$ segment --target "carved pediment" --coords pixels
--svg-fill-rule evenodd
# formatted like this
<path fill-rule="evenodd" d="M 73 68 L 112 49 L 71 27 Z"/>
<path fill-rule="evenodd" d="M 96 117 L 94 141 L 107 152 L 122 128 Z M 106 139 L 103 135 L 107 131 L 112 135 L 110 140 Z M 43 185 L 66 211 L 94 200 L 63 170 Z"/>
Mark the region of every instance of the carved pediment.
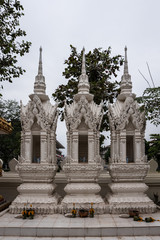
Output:
<path fill-rule="evenodd" d="M 136 130 L 137 129 L 143 131 L 145 127 L 145 116 L 144 112 L 140 112 L 138 104 L 132 97 L 127 97 L 121 109 L 114 106 L 112 107 L 110 104 L 109 109 L 109 116 L 110 126 L 112 130 L 122 130 L 126 128 L 128 126 L 132 124 Z"/>
<path fill-rule="evenodd" d="M 85 96 L 82 96 L 78 102 L 75 102 L 75 101 L 70 105 L 69 106 L 65 105 L 65 117 L 66 123 L 68 130 L 72 129 L 77 129 L 82 122 L 82 119 L 84 119 L 84 123 L 86 124 L 89 129 L 95 129 L 93 130 L 99 129 L 103 115 L 102 105 L 96 105 L 93 101 L 89 102 L 88 101 Z"/>
<path fill-rule="evenodd" d="M 22 129 L 29 130 L 31 130 L 32 126 L 36 122 L 37 125 L 39 126 L 44 130 L 54 129 L 56 127 L 57 117 L 57 106 L 52 106 L 48 100 L 45 104 L 45 105 L 41 102 L 40 98 L 36 95 L 34 95 L 33 100 L 28 103 L 27 106 L 23 106 L 21 103 L 21 115 Z"/>

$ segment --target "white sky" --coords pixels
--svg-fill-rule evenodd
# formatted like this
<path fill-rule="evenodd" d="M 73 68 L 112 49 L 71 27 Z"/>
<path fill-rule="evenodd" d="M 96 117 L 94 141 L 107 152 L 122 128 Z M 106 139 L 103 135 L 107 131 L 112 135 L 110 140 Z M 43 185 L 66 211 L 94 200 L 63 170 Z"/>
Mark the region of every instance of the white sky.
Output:
<path fill-rule="evenodd" d="M 146 60 L 150 67 L 153 78 L 156 86 L 160 86 L 159 78 L 160 74 L 160 1 L 158 0 L 106 0 L 44 0 L 21 0 L 21 3 L 24 7 L 25 16 L 21 17 L 20 27 L 27 32 L 26 40 L 33 42 L 29 53 L 19 59 L 19 65 L 26 69 L 26 73 L 18 79 L 14 79 L 12 84 L 8 83 L 3 83 L 4 90 L 2 92 L 4 99 L 15 99 L 18 101 L 22 100 L 23 104 L 27 104 L 29 98 L 27 96 L 33 92 L 33 85 L 38 70 L 39 48 L 42 45 L 43 72 L 46 80 L 47 92 L 53 104 L 51 96 L 55 89 L 61 84 L 66 84 L 67 82 L 62 75 L 64 68 L 64 61 L 70 54 L 70 43 L 80 51 L 85 46 L 86 52 L 95 48 L 101 47 L 106 50 L 111 45 L 113 56 L 119 54 L 124 55 L 124 46 L 127 45 L 128 51 L 129 73 L 131 74 L 133 86 L 133 91 L 138 96 L 142 94 L 144 90 L 148 85 L 137 70 L 139 69 L 146 77 L 150 81 L 146 63 Z M 66 131 L 65 124 L 59 120 L 57 130 L 57 138 L 66 148 Z M 149 139 L 149 134 L 160 132 L 160 129 L 148 124 L 146 131 L 146 138 Z M 118 76 L 117 80 L 120 80 L 122 73 L 123 67 Z M 110 142 L 106 140 L 106 146 Z M 66 150 L 62 152 L 66 153 Z"/>

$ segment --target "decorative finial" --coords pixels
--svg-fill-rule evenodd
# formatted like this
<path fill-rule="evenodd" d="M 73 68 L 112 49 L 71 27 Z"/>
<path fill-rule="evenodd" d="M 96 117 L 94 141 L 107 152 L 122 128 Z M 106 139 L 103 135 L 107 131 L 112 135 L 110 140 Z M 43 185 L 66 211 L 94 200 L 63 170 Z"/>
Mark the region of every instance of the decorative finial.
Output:
<path fill-rule="evenodd" d="M 83 46 L 82 61 L 82 70 L 81 74 L 79 78 L 78 89 L 78 94 L 74 97 L 77 98 L 76 96 L 79 96 L 84 94 L 87 95 L 89 94 L 90 85 L 89 84 L 88 77 L 86 73 L 85 58 L 85 49 Z"/>
<path fill-rule="evenodd" d="M 39 60 L 38 73 L 38 75 L 43 75 L 42 64 L 42 47 L 40 47 L 40 51 Z"/>
<path fill-rule="evenodd" d="M 125 55 L 124 68 L 124 74 L 128 74 L 128 66 L 127 53 L 127 48 L 126 45 L 124 51 L 125 49 Z"/>
<path fill-rule="evenodd" d="M 86 71 L 85 60 L 85 48 L 83 46 L 83 50 L 82 63 L 82 75 L 86 75 Z"/>
<path fill-rule="evenodd" d="M 35 77 L 34 90 L 34 94 L 40 95 L 43 96 L 41 95 L 45 96 L 43 95 L 47 96 L 45 92 L 46 89 L 45 78 L 43 75 L 42 66 L 42 47 L 40 47 L 39 52 L 40 50 L 39 57 L 38 71 L 38 75 Z M 46 97 L 45 98 L 46 100 Z"/>
<path fill-rule="evenodd" d="M 128 71 L 128 67 L 127 52 L 127 48 L 125 45 L 125 53 L 124 68 L 124 73 L 121 78 L 121 82 L 120 86 L 121 90 L 120 94 L 118 95 L 118 99 L 121 100 L 125 100 L 126 98 L 127 97 L 132 95 L 133 97 L 132 90 L 132 86 L 131 77 Z"/>

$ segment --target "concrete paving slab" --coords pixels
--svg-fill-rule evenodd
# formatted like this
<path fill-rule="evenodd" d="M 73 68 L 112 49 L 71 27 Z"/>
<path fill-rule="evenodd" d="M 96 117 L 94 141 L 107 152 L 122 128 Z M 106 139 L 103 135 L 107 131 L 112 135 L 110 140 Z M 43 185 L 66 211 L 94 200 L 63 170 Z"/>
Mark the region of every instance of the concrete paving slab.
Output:
<path fill-rule="evenodd" d="M 98 238 L 101 240 L 114 240 L 114 238 L 120 240 L 135 240 L 137 238 L 145 240 L 144 236 L 148 236 L 148 240 L 156 240 L 157 236 L 160 236 L 160 222 L 156 221 L 151 223 L 141 222 L 136 222 L 131 218 L 124 219 L 119 217 L 118 215 L 113 215 L 107 214 L 101 215 L 97 215 L 93 218 L 67 218 L 60 214 L 42 216 L 37 214 L 33 220 L 25 219 L 16 219 L 14 214 L 4 213 L 6 214 L 0 217 L 0 240 L 8 240 L 9 238 L 18 239 L 27 239 L 36 240 L 45 238 L 47 240 L 65 239 L 80 239 L 86 240 Z M 160 212 L 155 214 L 150 214 L 153 218 L 158 219 L 160 218 Z M 142 215 L 143 219 L 144 218 L 150 215 Z"/>

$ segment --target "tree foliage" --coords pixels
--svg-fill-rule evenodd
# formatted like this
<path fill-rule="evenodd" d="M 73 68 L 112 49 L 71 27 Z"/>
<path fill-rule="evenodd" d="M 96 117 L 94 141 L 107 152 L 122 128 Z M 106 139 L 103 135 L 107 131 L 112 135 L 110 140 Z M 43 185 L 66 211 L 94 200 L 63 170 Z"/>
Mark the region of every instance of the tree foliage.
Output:
<path fill-rule="evenodd" d="M 1 97 L 0 100 L 0 116 L 11 122 L 13 129 L 12 133 L 7 135 L 0 135 L 0 157 L 4 162 L 5 164 L 9 162 L 12 158 L 18 158 L 18 156 L 20 153 L 20 135 L 21 131 L 20 114 L 20 107 L 17 101 L 13 100 L 3 100 Z"/>
<path fill-rule="evenodd" d="M 142 97 L 137 98 L 138 102 L 141 103 L 142 103 L 141 109 L 145 111 L 146 119 L 150 121 L 152 123 L 157 126 L 160 124 L 160 87 L 155 87 L 153 88 L 146 88 L 144 92 L 143 93 Z"/>
<path fill-rule="evenodd" d="M 160 171 L 160 134 L 151 134 L 150 137 L 150 141 L 148 141 L 148 145 L 147 154 L 149 160 L 153 158 L 154 159 L 156 160 L 158 164 L 158 169 L 156 170 Z"/>
<path fill-rule="evenodd" d="M 119 85 L 117 81 L 111 81 L 112 76 L 116 77 L 121 65 L 123 64 L 123 60 L 122 56 L 118 55 L 111 58 L 111 50 L 110 46 L 107 50 L 103 50 L 100 48 L 95 48 L 92 52 L 90 51 L 85 55 L 86 59 L 86 72 L 88 76 L 90 85 L 90 93 L 94 95 L 94 101 L 99 105 L 102 99 L 104 103 L 104 115 L 101 127 L 101 131 L 106 131 L 109 129 L 108 118 L 107 114 L 108 110 L 107 103 L 108 101 L 112 103 L 119 91 Z M 61 116 L 61 120 L 63 120 L 63 110 L 65 99 L 68 105 L 73 102 L 73 97 L 78 91 L 78 79 L 81 74 L 82 58 L 82 50 L 79 54 L 74 46 L 70 45 L 71 49 L 71 53 L 68 59 L 64 62 L 66 66 L 63 75 L 68 81 L 66 85 L 59 85 L 59 86 L 52 95 L 53 95 L 54 100 L 58 101 L 58 105 L 61 110 L 60 112 Z M 104 136 L 102 140 L 104 140 Z"/>
<path fill-rule="evenodd" d="M 149 159 L 153 158 L 156 159 L 158 158 L 158 155 L 160 155 L 160 134 L 151 134 L 150 137 L 149 145 L 148 154 Z"/>
<path fill-rule="evenodd" d="M 16 78 L 23 74 L 26 71 L 21 67 L 16 65 L 18 60 L 17 59 L 18 56 L 22 56 L 29 51 L 29 48 L 31 44 L 30 42 L 22 40 L 21 41 L 22 37 L 26 36 L 26 32 L 20 29 L 19 24 L 20 26 L 19 19 L 23 14 L 24 16 L 23 10 L 24 10 L 22 5 L 21 5 L 19 1 L 15 0 L 0 0 L 0 74 L 1 76 L 0 81 L 7 81 L 12 82 L 12 78 Z"/>

